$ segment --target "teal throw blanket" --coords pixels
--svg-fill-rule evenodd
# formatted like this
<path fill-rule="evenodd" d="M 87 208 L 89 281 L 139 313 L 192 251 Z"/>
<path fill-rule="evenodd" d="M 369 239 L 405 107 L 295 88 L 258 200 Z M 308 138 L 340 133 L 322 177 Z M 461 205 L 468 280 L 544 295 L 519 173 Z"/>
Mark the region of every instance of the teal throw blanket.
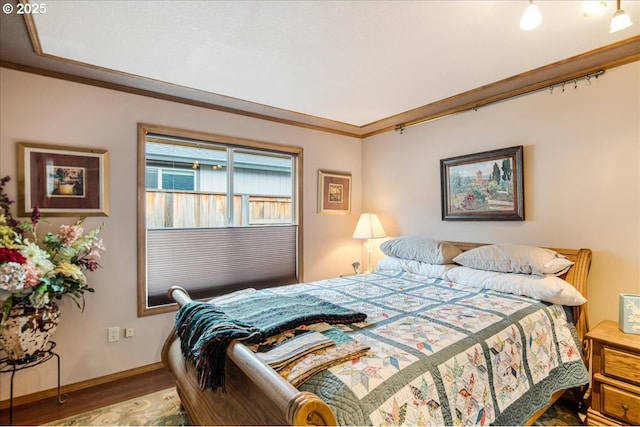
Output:
<path fill-rule="evenodd" d="M 293 295 L 289 296 L 275 294 L 268 291 L 256 291 L 237 301 L 217 304 L 201 302 L 191 302 L 180 308 L 175 317 L 176 330 L 181 342 L 182 355 L 195 366 L 202 389 L 225 389 L 224 363 L 227 349 L 232 340 L 236 339 L 252 344 L 258 343 L 269 337 L 300 326 L 324 322 L 331 324 L 343 324 L 360 322 L 366 320 L 366 314 L 357 312 L 341 307 L 308 294 Z"/>

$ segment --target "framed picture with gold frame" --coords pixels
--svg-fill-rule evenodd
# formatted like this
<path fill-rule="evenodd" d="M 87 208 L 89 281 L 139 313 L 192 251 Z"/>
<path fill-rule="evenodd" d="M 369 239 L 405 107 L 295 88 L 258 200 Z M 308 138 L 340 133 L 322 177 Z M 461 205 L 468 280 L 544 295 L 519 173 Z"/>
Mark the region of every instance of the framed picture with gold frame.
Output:
<path fill-rule="evenodd" d="M 318 175 L 318 213 L 323 214 L 349 214 L 351 211 L 351 187 L 352 177 L 351 173 L 330 171 L 324 170 L 319 170 Z"/>
<path fill-rule="evenodd" d="M 18 142 L 18 216 L 30 216 L 36 206 L 44 216 L 108 216 L 108 151 L 100 149 L 72 147 L 23 142 Z"/>

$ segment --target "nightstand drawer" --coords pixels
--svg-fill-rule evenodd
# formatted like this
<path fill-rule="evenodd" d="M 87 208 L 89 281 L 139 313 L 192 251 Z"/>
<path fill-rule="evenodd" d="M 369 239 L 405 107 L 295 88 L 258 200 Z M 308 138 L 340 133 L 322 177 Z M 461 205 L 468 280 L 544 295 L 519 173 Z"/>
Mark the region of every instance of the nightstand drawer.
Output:
<path fill-rule="evenodd" d="M 640 356 L 608 347 L 603 347 L 603 373 L 608 376 L 616 377 L 625 381 L 640 385 Z"/>
<path fill-rule="evenodd" d="M 603 407 L 601 412 L 605 414 L 627 422 L 633 425 L 640 425 L 640 396 L 636 395 L 606 384 L 602 384 L 602 399 Z"/>

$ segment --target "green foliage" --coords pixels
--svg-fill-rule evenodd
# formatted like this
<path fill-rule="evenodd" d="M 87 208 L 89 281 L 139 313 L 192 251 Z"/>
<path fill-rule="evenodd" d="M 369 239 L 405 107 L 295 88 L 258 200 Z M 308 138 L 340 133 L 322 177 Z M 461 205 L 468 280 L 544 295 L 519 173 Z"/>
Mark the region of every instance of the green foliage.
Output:
<path fill-rule="evenodd" d="M 458 173 L 453 173 L 450 177 L 450 188 L 452 193 L 461 193 L 465 191 L 465 185 L 464 185 L 462 176 Z"/>
<path fill-rule="evenodd" d="M 511 159 L 504 159 L 502 163 L 502 168 L 503 174 L 502 176 L 503 180 L 507 181 L 511 181 L 512 176 Z"/>
<path fill-rule="evenodd" d="M 493 171 L 490 178 L 492 182 L 500 183 L 501 177 L 500 169 L 497 163 L 498 162 L 494 162 L 493 169 Z"/>
<path fill-rule="evenodd" d="M 486 190 L 489 195 L 491 198 L 495 198 L 500 186 L 498 182 L 494 180 L 492 180 L 487 184 L 487 188 Z"/>

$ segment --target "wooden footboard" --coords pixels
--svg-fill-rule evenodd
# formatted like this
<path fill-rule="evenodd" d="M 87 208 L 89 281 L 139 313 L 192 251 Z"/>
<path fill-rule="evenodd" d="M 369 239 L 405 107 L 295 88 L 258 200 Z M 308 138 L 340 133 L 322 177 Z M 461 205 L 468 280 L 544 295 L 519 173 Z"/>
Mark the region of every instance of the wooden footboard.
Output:
<path fill-rule="evenodd" d="M 227 392 L 203 390 L 199 386 L 195 370 L 191 364 L 185 361 L 181 353 L 179 340 L 174 330 L 167 339 L 162 350 L 162 361 L 176 378 L 176 386 L 184 408 L 193 423 L 197 425 L 337 425 L 336 416 L 327 404 L 314 394 L 300 391 L 295 388 L 271 368 L 259 359 L 245 346 L 238 342 L 234 342 L 228 347 L 225 371 Z M 170 297 L 181 306 L 192 300 L 184 289 L 174 286 L 169 292 Z"/>

